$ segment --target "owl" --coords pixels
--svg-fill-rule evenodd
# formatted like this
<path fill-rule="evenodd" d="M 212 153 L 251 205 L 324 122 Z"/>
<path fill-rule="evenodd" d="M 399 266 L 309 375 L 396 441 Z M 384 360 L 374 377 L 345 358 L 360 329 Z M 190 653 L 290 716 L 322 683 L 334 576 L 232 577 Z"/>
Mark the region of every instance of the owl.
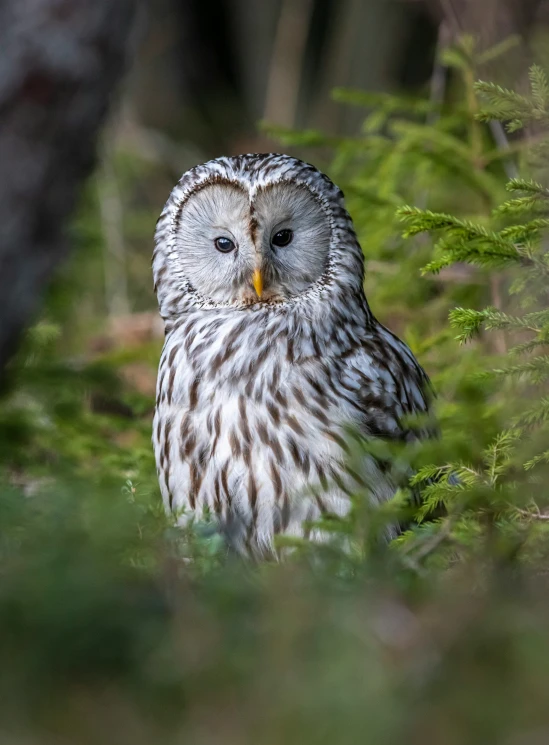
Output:
<path fill-rule="evenodd" d="M 152 436 L 164 505 L 183 523 L 192 518 L 212 518 L 237 550 L 257 556 L 273 554 L 276 534 L 322 540 L 321 519 L 343 517 L 351 507 L 350 496 L 363 490 L 375 504 L 393 497 L 397 485 L 387 464 L 366 453 L 360 471 L 346 467 L 349 430 L 359 432 L 364 438 L 405 439 L 415 437 L 405 420 L 413 414 L 427 412 L 430 400 L 428 378 L 406 345 L 376 320 L 363 293 L 364 259 L 340 189 L 315 167 L 290 156 L 278 154 L 250 154 L 216 159 L 187 171 L 174 188 L 157 223 L 153 261 L 154 283 L 165 328 L 165 342 L 160 361 Z"/>

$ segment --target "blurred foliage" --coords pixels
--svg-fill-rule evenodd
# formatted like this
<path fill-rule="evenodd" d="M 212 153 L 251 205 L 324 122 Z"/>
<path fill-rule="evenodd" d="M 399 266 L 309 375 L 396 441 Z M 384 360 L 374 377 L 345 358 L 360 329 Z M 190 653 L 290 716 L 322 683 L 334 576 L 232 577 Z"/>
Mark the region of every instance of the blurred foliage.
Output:
<path fill-rule="evenodd" d="M 343 104 L 367 108 L 361 133 L 354 139 L 276 130 L 286 146 L 330 148 L 334 154 L 330 174 L 344 189 L 367 259 L 366 291 L 376 315 L 403 336 L 434 378 L 441 437 L 424 444 L 398 448 L 352 439 L 351 465 L 357 467 L 366 448 L 392 460 L 403 485 L 393 501 L 373 510 L 364 494 L 357 494 L 348 520 L 326 523 L 335 539 L 323 545 L 295 541 L 284 562 L 253 565 L 230 555 L 220 539 L 203 524 L 177 531 L 162 511 L 149 439 L 154 395 L 151 387 L 160 345 L 154 334 L 129 333 L 133 318 L 109 320 L 102 285 L 106 251 L 98 182 L 91 183 L 73 230 L 77 251 L 50 294 L 42 320 L 33 328 L 8 373 L 0 413 L 0 740 L 11 743 L 331 743 L 501 743 L 534 745 L 548 740 L 549 605 L 545 586 L 549 523 L 548 274 L 549 185 L 547 181 L 549 89 L 543 70 L 533 66 L 528 96 L 475 81 L 478 58 L 472 39 L 465 38 L 444 53 L 439 63 L 453 73 L 443 102 L 340 90 L 335 95 Z M 135 277 L 128 282 L 130 310 L 146 311 L 144 251 L 154 222 L 147 198 L 139 199 L 151 168 L 115 154 L 124 219 L 121 229 Z M 378 537 L 396 519 L 410 526 L 389 545 Z M 509 142 L 488 124 L 495 117 L 507 124 Z M 412 510 L 410 496 L 420 490 L 421 502 Z"/>

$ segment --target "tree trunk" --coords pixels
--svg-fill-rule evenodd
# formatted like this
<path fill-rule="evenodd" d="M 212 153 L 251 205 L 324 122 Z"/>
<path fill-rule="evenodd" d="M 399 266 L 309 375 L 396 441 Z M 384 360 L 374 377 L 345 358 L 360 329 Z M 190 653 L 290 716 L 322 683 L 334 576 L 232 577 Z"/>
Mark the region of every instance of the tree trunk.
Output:
<path fill-rule="evenodd" d="M 68 250 L 65 228 L 77 202 L 81 185 L 94 166 L 97 135 L 106 115 L 111 95 L 123 73 L 128 55 L 130 33 L 135 10 L 135 0 L 3 0 L 0 4 L 0 373 L 13 352 L 23 329 L 32 320 L 51 277 Z"/>

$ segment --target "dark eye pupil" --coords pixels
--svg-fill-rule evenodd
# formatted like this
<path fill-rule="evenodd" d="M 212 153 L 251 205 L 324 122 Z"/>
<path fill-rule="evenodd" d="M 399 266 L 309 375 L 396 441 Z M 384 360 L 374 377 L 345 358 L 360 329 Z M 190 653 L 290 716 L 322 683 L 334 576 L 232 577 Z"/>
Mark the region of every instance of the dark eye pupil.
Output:
<path fill-rule="evenodd" d="M 217 237 L 214 242 L 216 247 L 220 252 L 227 253 L 232 251 L 236 247 L 232 240 L 224 237 Z"/>
<path fill-rule="evenodd" d="M 284 229 L 279 231 L 273 236 L 272 241 L 273 245 L 280 247 L 287 246 L 292 240 L 293 236 L 293 232 L 288 229 Z"/>

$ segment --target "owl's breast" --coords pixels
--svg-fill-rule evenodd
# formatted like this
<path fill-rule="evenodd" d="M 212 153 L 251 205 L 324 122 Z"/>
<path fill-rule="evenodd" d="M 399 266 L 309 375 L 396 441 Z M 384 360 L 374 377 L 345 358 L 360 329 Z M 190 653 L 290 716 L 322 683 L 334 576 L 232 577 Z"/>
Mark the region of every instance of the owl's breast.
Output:
<path fill-rule="evenodd" d="M 301 536 L 308 530 L 307 522 L 318 520 L 323 514 L 344 515 L 350 507 L 349 496 L 361 486 L 344 468 L 347 453 L 346 428 L 353 420 L 353 407 L 339 395 L 337 373 L 328 363 L 313 359 L 300 364 L 288 360 L 274 345 L 270 353 L 258 361 L 248 349 L 247 360 L 256 360 L 245 375 L 236 352 L 216 366 L 215 361 L 228 344 L 221 345 L 209 355 L 206 364 L 197 365 L 192 353 L 193 346 L 181 341 L 167 343 L 161 362 L 153 438 L 162 491 L 166 507 L 172 511 L 200 517 L 208 512 L 239 536 L 239 542 L 268 546 L 278 531 Z"/>

